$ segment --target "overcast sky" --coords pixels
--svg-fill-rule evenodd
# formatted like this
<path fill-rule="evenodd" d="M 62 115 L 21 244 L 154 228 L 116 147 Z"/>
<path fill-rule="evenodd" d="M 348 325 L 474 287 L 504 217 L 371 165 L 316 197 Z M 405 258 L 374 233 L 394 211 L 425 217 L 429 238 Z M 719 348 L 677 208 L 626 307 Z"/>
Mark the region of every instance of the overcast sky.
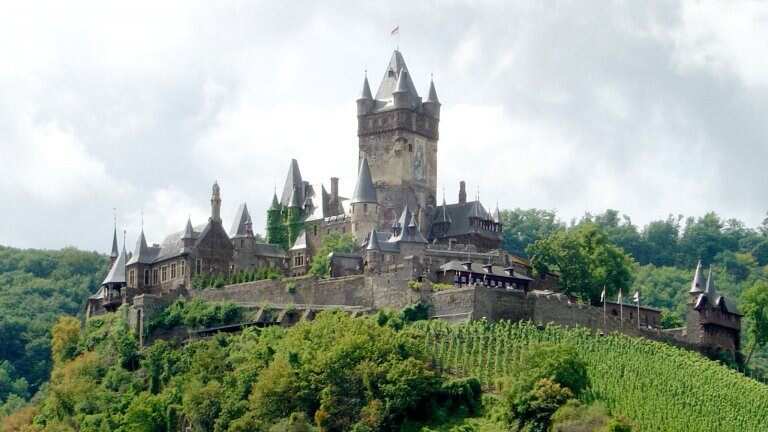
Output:
<path fill-rule="evenodd" d="M 264 214 L 276 182 L 281 187 L 291 158 L 297 158 L 306 181 L 329 183 L 329 176 L 341 176 L 341 192 L 350 195 L 356 170 L 357 150 L 355 101 L 367 68 L 374 92 L 397 40 L 388 34 L 399 23 L 401 49 L 420 94 L 425 95 L 432 72 L 443 107 L 438 158 L 438 190 L 446 189 L 449 202 L 456 200 L 459 179 L 465 179 L 471 192 L 478 187 L 485 206 L 554 208 L 564 220 L 616 207 L 640 224 L 672 214 L 700 215 L 710 210 L 757 225 L 768 208 L 768 52 L 768 4 L 666 2 L 649 7 L 646 2 L 458 2 L 379 1 L 375 2 L 187 1 L 0 2 L 0 244 L 22 247 L 57 248 L 69 245 L 106 252 L 110 246 L 113 208 L 133 248 L 143 209 L 148 242 L 159 242 L 169 233 L 183 229 L 188 214 L 196 225 L 208 220 L 211 182 L 219 180 L 223 198 L 223 216 L 228 229 L 239 202 L 248 202 L 257 230 L 264 232 Z"/>

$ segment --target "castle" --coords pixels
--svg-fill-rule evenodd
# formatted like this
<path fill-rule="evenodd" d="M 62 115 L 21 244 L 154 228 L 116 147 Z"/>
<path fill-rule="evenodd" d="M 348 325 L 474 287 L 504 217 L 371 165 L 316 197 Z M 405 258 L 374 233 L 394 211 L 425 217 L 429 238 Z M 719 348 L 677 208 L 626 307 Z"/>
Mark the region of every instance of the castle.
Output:
<path fill-rule="evenodd" d="M 395 50 L 374 97 L 366 75 L 357 104 L 359 160 L 355 188 L 350 199 L 339 195 L 339 177 L 330 178 L 330 193 L 323 184 L 310 183 L 302 177 L 297 159 L 291 160 L 281 194 L 274 193 L 267 214 L 266 241 L 258 240 L 246 203 L 240 205 L 229 233 L 221 220 L 222 190 L 217 183 L 212 184 L 210 217 L 205 225 L 195 226 L 188 220 L 184 229 L 165 238 L 162 243 L 149 246 L 142 228 L 133 251 L 118 250 L 116 231 L 113 235 L 110 269 L 99 291 L 87 301 L 87 316 L 97 315 L 129 304 L 133 321 L 141 335 L 146 316 L 175 298 L 186 297 L 236 301 L 245 304 L 270 303 L 273 308 L 291 304 L 291 310 L 303 309 L 307 315 L 319 307 L 349 307 L 372 310 L 418 302 L 430 303 L 433 317 L 452 320 L 480 319 L 510 319 L 582 325 L 658 338 L 702 350 L 722 350 L 734 355 L 739 351 L 740 314 L 731 301 L 716 293 L 710 277 L 704 286 L 700 266 L 696 269 L 685 328 L 661 332 L 658 309 L 606 303 L 605 309 L 581 305 L 557 291 L 557 275 L 533 276 L 528 262 L 501 249 L 502 227 L 498 206 L 491 214 L 477 197 L 468 201 L 465 182 L 460 182 L 457 202 L 437 204 L 437 158 L 441 104 L 432 79 L 425 100 L 420 97 L 400 51 Z M 215 291 L 192 289 L 194 279 L 202 275 L 225 275 L 267 267 L 275 268 L 292 278 L 293 293 L 285 289 L 285 281 L 259 281 L 225 287 Z M 353 235 L 358 249 L 351 253 L 333 253 L 330 257 L 330 280 L 307 274 L 325 239 L 333 233 Z M 435 282 L 452 288 L 432 291 Z"/>

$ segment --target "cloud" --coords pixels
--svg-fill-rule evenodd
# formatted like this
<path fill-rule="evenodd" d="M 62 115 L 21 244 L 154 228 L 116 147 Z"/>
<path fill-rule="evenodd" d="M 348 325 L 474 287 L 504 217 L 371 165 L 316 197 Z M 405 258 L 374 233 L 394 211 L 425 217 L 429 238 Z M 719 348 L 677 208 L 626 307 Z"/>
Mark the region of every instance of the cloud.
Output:
<path fill-rule="evenodd" d="M 0 47 L 6 67 L 0 69 L 0 190 L 8 199 L 0 202 L 0 243 L 32 247 L 58 247 L 69 244 L 103 250 L 109 247 L 113 207 L 134 240 L 143 208 L 147 235 L 156 242 L 182 227 L 190 213 L 195 223 L 207 221 L 211 182 L 219 180 L 224 200 L 222 214 L 228 227 L 238 203 L 247 201 L 259 231 L 275 184 L 280 188 L 290 159 L 298 158 L 304 178 L 316 183 L 340 176 L 342 193 L 351 193 L 357 158 L 355 103 L 366 68 L 374 90 L 397 40 L 387 34 L 395 22 L 401 26 L 399 42 L 417 88 L 424 96 L 432 71 L 443 106 L 438 181 L 453 202 L 460 178 L 479 188 L 485 206 L 556 208 L 565 220 L 609 207 L 623 210 L 639 224 L 674 213 L 697 215 L 710 210 L 757 225 L 768 201 L 768 181 L 763 164 L 768 157 L 768 129 L 761 113 L 768 111 L 765 8 L 763 4 L 690 2 L 586 4 L 582 3 L 498 2 L 396 3 L 232 2 L 222 5 L 194 1 L 121 5 L 84 3 L 10 4 L 0 16 Z"/>

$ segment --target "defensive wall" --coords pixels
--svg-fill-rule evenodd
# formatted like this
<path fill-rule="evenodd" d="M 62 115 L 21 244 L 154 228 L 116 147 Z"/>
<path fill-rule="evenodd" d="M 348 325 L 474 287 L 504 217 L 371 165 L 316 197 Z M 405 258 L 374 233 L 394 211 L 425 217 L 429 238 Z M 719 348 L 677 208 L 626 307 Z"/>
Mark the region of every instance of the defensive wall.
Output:
<path fill-rule="evenodd" d="M 549 291 L 522 291 L 476 285 L 433 291 L 429 281 L 418 284 L 411 283 L 410 269 L 405 268 L 399 271 L 374 275 L 355 275 L 328 279 L 306 276 L 274 280 L 265 280 L 229 285 L 223 287 L 188 291 L 185 297 L 198 298 L 207 301 L 229 301 L 248 308 L 262 309 L 262 313 L 270 312 L 269 318 L 259 318 L 266 323 L 289 326 L 301 319 L 310 319 L 320 310 L 339 309 L 357 313 L 367 313 L 384 308 L 397 309 L 419 302 L 430 304 L 431 318 L 457 322 L 482 319 L 490 320 L 529 321 L 539 325 L 554 324 L 565 326 L 582 326 L 598 332 L 620 332 L 628 335 L 649 338 L 693 350 L 700 348 L 685 340 L 680 334 L 646 326 L 638 327 L 636 312 L 629 306 L 624 310 L 623 319 L 610 313 L 604 315 L 602 308 L 574 302 L 567 296 Z M 132 326 L 142 335 L 144 321 L 178 297 L 143 295 L 135 298 L 130 314 Z"/>

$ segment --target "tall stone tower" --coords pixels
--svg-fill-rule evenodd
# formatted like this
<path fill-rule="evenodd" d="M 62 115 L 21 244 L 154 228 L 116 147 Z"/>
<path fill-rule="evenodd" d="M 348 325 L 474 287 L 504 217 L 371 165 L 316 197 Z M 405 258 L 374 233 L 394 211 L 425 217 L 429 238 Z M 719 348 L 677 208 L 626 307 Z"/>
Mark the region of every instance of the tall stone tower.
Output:
<path fill-rule="evenodd" d="M 416 90 L 402 55 L 397 49 L 389 61 L 377 93 L 373 97 L 366 75 L 361 95 L 357 102 L 359 149 L 359 163 L 366 159 L 369 164 L 372 178 L 379 202 L 379 228 L 391 226 L 402 212 L 406 204 L 422 216 L 421 228 L 427 230 L 436 202 L 437 152 L 440 106 L 433 82 L 430 82 L 427 100 L 423 102 Z"/>

